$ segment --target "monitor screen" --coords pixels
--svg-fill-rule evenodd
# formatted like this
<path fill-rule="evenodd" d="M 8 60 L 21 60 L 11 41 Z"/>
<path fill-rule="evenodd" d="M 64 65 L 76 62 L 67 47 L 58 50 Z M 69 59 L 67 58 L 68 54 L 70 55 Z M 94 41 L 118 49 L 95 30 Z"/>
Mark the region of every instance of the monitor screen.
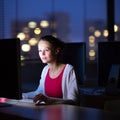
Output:
<path fill-rule="evenodd" d="M 101 86 L 105 86 L 105 87 L 111 84 L 113 87 L 113 83 L 114 85 L 118 84 L 117 85 L 116 87 L 120 86 L 119 84 L 120 80 L 119 82 L 120 75 L 119 73 L 120 57 L 120 42 L 116 41 L 116 42 L 114 41 L 110 41 L 112 42 L 98 42 L 98 85 Z"/>
<path fill-rule="evenodd" d="M 74 66 L 75 71 L 76 73 L 78 85 L 82 85 L 85 79 L 85 74 L 86 68 L 85 70 L 86 60 L 86 46 L 85 42 L 78 42 L 80 43 L 76 42 L 78 43 L 66 43 L 66 45 L 63 54 L 64 52 L 63 56 L 63 60 L 65 63 L 69 63 Z"/>
<path fill-rule="evenodd" d="M 0 97 L 3 97 L 13 99 L 20 99 L 22 98 L 21 87 L 21 82 L 20 75 L 21 77 L 20 71 L 21 73 L 20 66 L 21 68 L 20 57 L 20 40 L 17 38 L 12 38 L 14 39 L 10 38 L 12 39 L 0 39 L 0 74 L 1 72 L 0 77 Z"/>

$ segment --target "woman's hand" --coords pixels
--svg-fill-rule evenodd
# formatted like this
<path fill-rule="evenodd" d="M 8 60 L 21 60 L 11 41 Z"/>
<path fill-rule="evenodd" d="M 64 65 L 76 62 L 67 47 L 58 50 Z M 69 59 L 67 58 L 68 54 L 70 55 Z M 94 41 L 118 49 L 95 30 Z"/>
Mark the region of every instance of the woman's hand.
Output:
<path fill-rule="evenodd" d="M 43 101 L 46 103 L 47 103 L 47 99 L 49 98 L 44 95 L 40 93 L 41 94 L 36 95 L 33 99 L 34 102 L 36 103 L 38 100 Z"/>

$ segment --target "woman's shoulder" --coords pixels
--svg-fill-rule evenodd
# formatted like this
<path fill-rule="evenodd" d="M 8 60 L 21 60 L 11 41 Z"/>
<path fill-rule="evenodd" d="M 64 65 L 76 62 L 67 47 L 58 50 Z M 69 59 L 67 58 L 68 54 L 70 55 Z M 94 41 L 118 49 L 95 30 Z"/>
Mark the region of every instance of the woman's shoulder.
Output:
<path fill-rule="evenodd" d="M 73 69 L 73 65 L 68 63 L 67 65 L 66 63 L 66 68 L 69 69 Z"/>
<path fill-rule="evenodd" d="M 49 68 L 48 64 L 47 66 L 46 64 L 43 68 L 43 70 L 45 70 Z"/>
<path fill-rule="evenodd" d="M 42 72 L 43 72 L 47 71 L 49 67 L 47 66 L 49 65 L 45 65 L 43 68 Z"/>
<path fill-rule="evenodd" d="M 45 65 L 43 68 L 41 75 L 41 76 L 45 76 L 47 73 L 48 69 L 48 65 Z"/>

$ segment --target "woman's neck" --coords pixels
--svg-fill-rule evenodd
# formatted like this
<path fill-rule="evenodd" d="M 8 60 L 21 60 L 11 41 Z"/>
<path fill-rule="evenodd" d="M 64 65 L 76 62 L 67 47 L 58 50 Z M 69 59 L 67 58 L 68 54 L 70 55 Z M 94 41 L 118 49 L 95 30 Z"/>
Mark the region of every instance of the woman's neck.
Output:
<path fill-rule="evenodd" d="M 52 70 L 57 70 L 62 64 L 63 63 L 54 62 L 52 63 L 48 63 L 49 68 Z"/>
<path fill-rule="evenodd" d="M 60 63 L 58 64 L 49 64 L 49 69 L 50 67 L 49 73 L 52 78 L 54 78 L 60 74 L 65 64 Z"/>

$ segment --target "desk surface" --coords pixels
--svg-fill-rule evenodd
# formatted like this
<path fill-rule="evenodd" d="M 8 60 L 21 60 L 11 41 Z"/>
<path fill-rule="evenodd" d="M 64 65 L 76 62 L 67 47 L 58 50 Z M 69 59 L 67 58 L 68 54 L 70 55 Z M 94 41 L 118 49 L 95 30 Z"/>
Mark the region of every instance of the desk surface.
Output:
<path fill-rule="evenodd" d="M 98 109 L 83 107 L 78 106 L 66 105 L 46 105 L 36 106 L 33 104 L 26 104 L 24 103 L 23 105 L 17 104 L 6 107 L 0 107 L 0 118 L 4 118 L 1 120 L 5 120 L 9 118 L 9 119 L 14 120 L 47 120 L 120 120 L 120 115 L 118 113 L 114 113 L 106 111 L 105 111 Z"/>

